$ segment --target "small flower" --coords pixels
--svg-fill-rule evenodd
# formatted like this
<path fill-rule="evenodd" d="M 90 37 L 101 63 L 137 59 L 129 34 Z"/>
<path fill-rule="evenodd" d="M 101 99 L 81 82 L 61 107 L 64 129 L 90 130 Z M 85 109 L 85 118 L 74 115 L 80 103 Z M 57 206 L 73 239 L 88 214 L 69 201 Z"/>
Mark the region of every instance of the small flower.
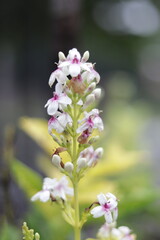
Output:
<path fill-rule="evenodd" d="M 80 153 L 80 158 L 85 158 L 86 160 L 86 165 L 90 167 L 95 166 L 97 163 L 99 159 L 99 157 L 100 159 L 103 153 L 103 148 L 97 148 L 95 151 L 94 148 L 91 146 L 87 148 Z"/>
<path fill-rule="evenodd" d="M 89 83 L 94 82 L 92 81 L 96 81 L 96 83 L 99 83 L 100 79 L 100 77 L 99 73 L 95 71 L 93 67 L 90 67 L 90 71 L 84 71 L 82 74 L 82 78 L 83 80 L 88 82 Z"/>
<path fill-rule="evenodd" d="M 92 129 L 99 129 L 97 130 L 102 131 L 104 128 L 102 120 L 99 115 L 99 111 L 98 109 L 94 109 L 88 113 L 86 112 L 84 112 L 85 117 L 80 121 L 78 122 L 80 123 L 84 123 L 77 129 L 77 133 L 80 133 L 88 129 L 89 132 L 92 132 Z"/>
<path fill-rule="evenodd" d="M 62 113 L 58 112 L 55 114 L 49 119 L 48 124 L 48 131 L 51 135 L 53 129 L 57 131 L 58 133 L 62 133 L 65 129 L 68 123 L 70 126 L 72 123 L 72 119 L 69 115 L 68 113 L 64 112 Z"/>
<path fill-rule="evenodd" d="M 116 212 L 117 210 L 117 200 L 115 196 L 113 194 L 109 193 L 108 193 L 105 195 L 101 193 L 97 196 L 100 206 L 98 206 L 94 208 L 91 210 L 91 214 L 92 214 L 94 218 L 96 218 L 100 217 L 104 215 L 106 222 L 109 224 L 115 221 L 117 219 L 115 219 L 113 214 L 116 208 Z"/>
<path fill-rule="evenodd" d="M 68 181 L 66 177 L 64 175 L 60 180 L 56 182 L 53 190 L 53 193 L 52 193 L 55 198 L 63 198 L 61 199 L 66 200 L 66 195 L 74 196 L 73 195 L 73 189 L 70 187 L 68 187 Z"/>
<path fill-rule="evenodd" d="M 68 186 L 68 181 L 66 177 L 64 176 L 58 181 L 57 179 L 45 178 L 43 182 L 43 185 L 42 190 L 35 194 L 31 199 L 33 201 L 39 200 L 43 202 L 47 202 L 50 199 L 57 199 L 62 198 L 60 199 L 66 200 L 66 195 L 68 195 L 72 196 L 73 194 L 73 189 L 69 187 Z"/>
<path fill-rule="evenodd" d="M 45 178 L 43 182 L 43 185 L 42 190 L 35 194 L 31 199 L 31 201 L 41 200 L 39 201 L 43 202 L 47 202 L 50 198 L 51 191 L 53 190 L 56 180 L 56 179 Z"/>
<path fill-rule="evenodd" d="M 58 82 L 62 84 L 65 84 L 68 79 L 63 71 L 59 68 L 57 69 L 53 72 L 52 73 L 50 76 L 49 81 L 49 86 L 52 87 L 52 86 L 56 79 L 57 79 Z"/>
<path fill-rule="evenodd" d="M 99 239 L 105 239 L 103 238 L 108 239 L 112 238 L 118 240 L 135 240 L 135 235 L 131 234 L 131 230 L 127 227 L 126 226 L 122 226 L 118 228 L 115 228 L 115 224 L 111 224 L 105 223 L 99 230 L 97 235 Z"/>
<path fill-rule="evenodd" d="M 62 62 L 60 62 L 59 67 L 63 69 L 63 67 L 67 67 L 68 69 L 69 74 L 73 77 L 79 76 L 78 75 L 82 72 L 80 71 L 85 70 L 90 71 L 90 68 L 89 68 L 87 63 L 84 63 L 88 60 L 89 56 L 89 52 L 88 51 L 84 53 L 83 58 L 82 56 L 82 60 L 81 57 L 80 53 L 76 50 L 78 49 L 74 48 L 70 50 L 66 60 L 65 60 Z"/>
<path fill-rule="evenodd" d="M 72 103 L 72 101 L 66 94 L 62 92 L 62 85 L 59 83 L 57 83 L 55 88 L 56 90 L 53 94 L 53 98 L 49 99 L 46 104 L 45 107 L 47 107 L 47 113 L 52 116 L 53 115 L 57 112 L 58 108 L 62 109 L 66 107 L 67 105 Z"/>
<path fill-rule="evenodd" d="M 101 239 L 102 238 L 103 240 L 103 238 L 107 239 L 111 234 L 112 229 L 115 225 L 115 223 L 110 224 L 106 223 L 104 224 L 103 224 L 101 228 L 99 230 L 97 235 L 99 239 L 100 238 Z"/>

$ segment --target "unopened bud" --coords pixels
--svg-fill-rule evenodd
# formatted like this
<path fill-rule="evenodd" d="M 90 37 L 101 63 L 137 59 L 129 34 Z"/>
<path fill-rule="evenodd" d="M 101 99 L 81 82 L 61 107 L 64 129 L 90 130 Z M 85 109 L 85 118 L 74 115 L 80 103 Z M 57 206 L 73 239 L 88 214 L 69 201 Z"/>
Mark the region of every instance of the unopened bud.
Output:
<path fill-rule="evenodd" d="M 59 155 L 54 154 L 52 158 L 52 162 L 54 166 L 55 166 L 59 169 L 61 169 L 61 159 Z"/>
<path fill-rule="evenodd" d="M 99 138 L 99 136 L 94 136 L 96 137 L 92 137 L 88 142 L 89 145 L 90 143 L 90 145 L 96 142 Z"/>
<path fill-rule="evenodd" d="M 92 92 L 95 88 L 96 87 L 96 83 L 94 82 L 92 82 L 88 87 L 86 91 L 88 92 Z"/>
<path fill-rule="evenodd" d="M 86 166 L 86 158 L 82 158 L 80 157 L 77 161 L 77 167 L 78 171 Z"/>
<path fill-rule="evenodd" d="M 89 106 L 89 105 L 95 101 L 95 95 L 93 94 L 89 94 L 86 98 L 86 102 L 84 103 L 83 108 L 84 109 Z"/>
<path fill-rule="evenodd" d="M 65 162 L 64 168 L 68 173 L 72 173 L 74 167 L 72 163 L 71 162 L 67 162 L 66 164 Z"/>
<path fill-rule="evenodd" d="M 65 61 L 66 59 L 66 58 L 63 52 L 60 51 L 58 54 L 59 60 L 61 61 Z"/>
<path fill-rule="evenodd" d="M 50 75 L 49 82 L 48 83 L 51 88 L 52 86 L 55 81 L 55 72 L 54 72 Z"/>
<path fill-rule="evenodd" d="M 95 99 L 99 99 L 101 96 L 101 91 L 102 93 L 101 88 L 95 88 L 97 89 L 93 90 L 92 94 L 94 94 L 95 98 Z"/>
<path fill-rule="evenodd" d="M 104 150 L 103 152 L 103 148 L 100 147 L 96 149 L 95 152 L 96 153 L 98 158 L 101 158 L 103 154 Z"/>
<path fill-rule="evenodd" d="M 89 51 L 85 51 L 82 57 L 82 60 L 80 61 L 85 62 L 89 59 Z"/>
<path fill-rule="evenodd" d="M 39 240 L 40 239 L 40 235 L 37 233 L 35 233 L 35 240 Z"/>

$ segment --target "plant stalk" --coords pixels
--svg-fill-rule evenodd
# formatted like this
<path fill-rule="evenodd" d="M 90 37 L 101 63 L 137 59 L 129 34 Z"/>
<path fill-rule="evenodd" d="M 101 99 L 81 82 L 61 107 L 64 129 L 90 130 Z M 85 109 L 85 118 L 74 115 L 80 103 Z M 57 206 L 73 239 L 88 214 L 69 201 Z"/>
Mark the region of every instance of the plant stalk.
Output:
<path fill-rule="evenodd" d="M 77 168 L 76 164 L 77 152 L 77 132 L 76 134 L 77 126 L 77 108 L 76 95 L 74 95 L 73 100 L 73 142 L 72 147 L 73 145 L 73 153 L 72 158 L 73 156 L 73 162 L 75 169 L 73 182 L 74 194 L 74 199 L 75 217 L 75 224 L 74 228 L 75 240 L 80 240 L 81 238 L 81 231 L 79 225 L 80 225 L 79 212 L 79 208 L 78 191 L 78 180 L 76 168 Z"/>

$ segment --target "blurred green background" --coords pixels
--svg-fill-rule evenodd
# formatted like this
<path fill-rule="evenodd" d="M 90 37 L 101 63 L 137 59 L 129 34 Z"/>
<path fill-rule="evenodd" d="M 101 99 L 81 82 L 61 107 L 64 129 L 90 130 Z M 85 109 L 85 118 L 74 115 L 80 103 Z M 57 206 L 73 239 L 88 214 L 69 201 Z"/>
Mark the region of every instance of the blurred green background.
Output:
<path fill-rule="evenodd" d="M 59 50 L 67 54 L 68 50 L 75 47 L 82 53 L 86 50 L 90 50 L 90 62 L 96 62 L 96 69 L 101 75 L 100 85 L 103 90 L 103 97 L 99 103 L 99 108 L 103 110 L 102 116 L 105 124 L 105 132 L 97 145 L 105 147 L 105 153 L 101 162 L 89 172 L 87 178 L 81 181 L 80 188 L 81 206 L 82 210 L 95 200 L 97 194 L 102 191 L 106 192 L 111 191 L 119 197 L 119 214 L 118 225 L 127 225 L 137 233 L 137 239 L 144 240 L 160 240 L 160 193 L 159 189 L 160 177 L 160 149 L 159 145 L 160 137 L 160 2 L 148 0 L 102 0 L 80 0 L 16 1 L 1 1 L 0 6 L 1 29 L 0 48 L 0 78 L 1 82 L 0 95 L 1 119 L 0 124 L 0 145 L 1 149 L 0 172 L 0 239 L 5 240 L 13 239 L 14 240 L 21 239 L 20 229 L 23 221 L 27 221 L 30 228 L 40 232 L 42 240 L 63 239 L 73 239 L 72 229 L 65 223 L 58 208 L 50 203 L 30 203 L 30 197 L 41 188 L 42 178 L 46 176 L 55 177 L 59 175 L 50 162 L 51 156 L 54 146 L 47 132 L 47 115 L 43 106 L 52 93 L 48 86 L 48 79 L 51 73 L 56 67 L 54 63 L 58 60 L 57 54 Z M 97 220 L 90 218 L 83 231 L 83 238 L 94 237 L 99 227 L 103 224 L 103 219 Z"/>

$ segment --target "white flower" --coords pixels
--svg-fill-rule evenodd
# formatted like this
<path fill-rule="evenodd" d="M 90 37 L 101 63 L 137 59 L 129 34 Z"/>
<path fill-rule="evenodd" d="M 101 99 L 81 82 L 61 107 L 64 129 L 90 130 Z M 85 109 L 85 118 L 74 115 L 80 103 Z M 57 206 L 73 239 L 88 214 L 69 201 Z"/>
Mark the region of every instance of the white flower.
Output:
<path fill-rule="evenodd" d="M 73 195 L 73 188 L 69 187 L 68 186 L 68 181 L 66 177 L 67 176 L 63 176 L 60 180 L 55 183 L 54 188 L 52 193 L 55 198 L 63 198 L 61 199 L 66 200 L 66 195 L 74 196 Z"/>
<path fill-rule="evenodd" d="M 90 166 L 95 166 L 99 159 L 99 157 L 100 159 L 103 153 L 103 148 L 97 148 L 95 151 L 94 148 L 91 146 L 87 148 L 81 152 L 79 158 L 84 158 L 87 166 L 92 167 Z"/>
<path fill-rule="evenodd" d="M 43 182 L 43 185 L 42 190 L 35 194 L 31 199 L 33 201 L 39 200 L 43 202 L 45 202 L 49 200 L 51 198 L 59 199 L 60 198 L 64 200 L 66 200 L 66 195 L 73 195 L 73 189 L 69 187 L 68 186 L 68 181 L 66 177 L 64 176 L 58 181 L 57 179 L 45 178 Z"/>
<path fill-rule="evenodd" d="M 89 132 L 91 132 L 92 130 L 93 129 L 98 129 L 99 131 L 103 131 L 104 128 L 102 120 L 99 115 L 99 111 L 98 109 L 94 109 L 88 113 L 86 112 L 84 112 L 85 117 L 80 121 L 78 122 L 80 123 L 84 123 L 77 129 L 77 133 L 79 133 L 84 132 L 87 128 Z"/>
<path fill-rule="evenodd" d="M 101 239 L 105 238 L 106 239 L 110 236 L 112 228 L 115 226 L 115 223 L 110 224 L 106 223 L 105 224 L 104 223 L 100 229 L 99 228 L 98 235 L 97 233 L 98 238 L 103 238 Z"/>
<path fill-rule="evenodd" d="M 53 72 L 52 73 L 50 76 L 49 81 L 49 86 L 52 87 L 52 86 L 56 79 L 58 79 L 56 80 L 62 84 L 65 84 L 68 79 L 63 71 L 59 68 L 57 69 Z"/>
<path fill-rule="evenodd" d="M 133 234 L 129 234 L 132 232 L 131 231 L 128 227 L 124 226 L 118 227 L 120 228 L 115 228 L 115 224 L 111 224 L 105 223 L 99 230 L 97 235 L 99 239 L 105 239 L 103 238 L 108 239 L 112 238 L 118 240 L 135 240 L 135 236 Z"/>
<path fill-rule="evenodd" d="M 31 199 L 31 201 L 34 201 L 39 200 L 43 202 L 47 202 L 50 198 L 51 191 L 53 190 L 56 180 L 56 179 L 45 178 L 43 182 L 43 185 L 42 190 L 35 194 Z"/>
<path fill-rule="evenodd" d="M 113 214 L 116 209 L 117 212 L 117 200 L 115 196 L 113 194 L 109 193 L 108 193 L 105 195 L 101 193 L 101 194 L 98 195 L 97 198 L 100 205 L 96 207 L 91 210 L 91 214 L 92 214 L 94 218 L 96 218 L 100 217 L 104 215 L 106 222 L 109 224 L 115 221 L 117 219 L 115 219 Z"/>
<path fill-rule="evenodd" d="M 58 108 L 62 109 L 66 107 L 67 105 L 72 103 L 72 101 L 66 94 L 62 92 L 62 85 L 59 83 L 57 83 L 55 88 L 56 90 L 53 94 L 53 98 L 49 99 L 45 105 L 46 108 L 47 106 L 47 113 L 52 116 L 57 112 Z"/>
<path fill-rule="evenodd" d="M 96 83 L 99 83 L 100 79 L 100 77 L 99 73 L 95 71 L 93 67 L 88 68 L 91 70 L 89 71 L 85 71 L 82 73 L 82 77 L 83 81 L 88 81 L 86 82 L 91 83 L 92 81 L 96 81 Z"/>
<path fill-rule="evenodd" d="M 79 76 L 78 75 L 82 72 L 80 71 L 85 70 L 90 71 L 90 68 L 89 68 L 87 63 L 84 63 L 88 60 L 89 56 L 89 52 L 87 50 L 84 54 L 81 60 L 81 56 L 80 53 L 76 50 L 78 49 L 74 48 L 70 50 L 66 60 L 65 60 L 61 62 L 60 61 L 59 67 L 62 68 L 62 69 L 67 67 L 68 69 L 69 74 L 73 77 Z"/>
<path fill-rule="evenodd" d="M 67 124 L 72 125 L 72 119 L 68 113 L 64 112 L 62 113 L 58 112 L 55 114 L 49 119 L 48 124 L 48 131 L 51 135 L 53 129 L 57 131 L 58 133 L 62 133 L 65 129 L 67 125 Z"/>

